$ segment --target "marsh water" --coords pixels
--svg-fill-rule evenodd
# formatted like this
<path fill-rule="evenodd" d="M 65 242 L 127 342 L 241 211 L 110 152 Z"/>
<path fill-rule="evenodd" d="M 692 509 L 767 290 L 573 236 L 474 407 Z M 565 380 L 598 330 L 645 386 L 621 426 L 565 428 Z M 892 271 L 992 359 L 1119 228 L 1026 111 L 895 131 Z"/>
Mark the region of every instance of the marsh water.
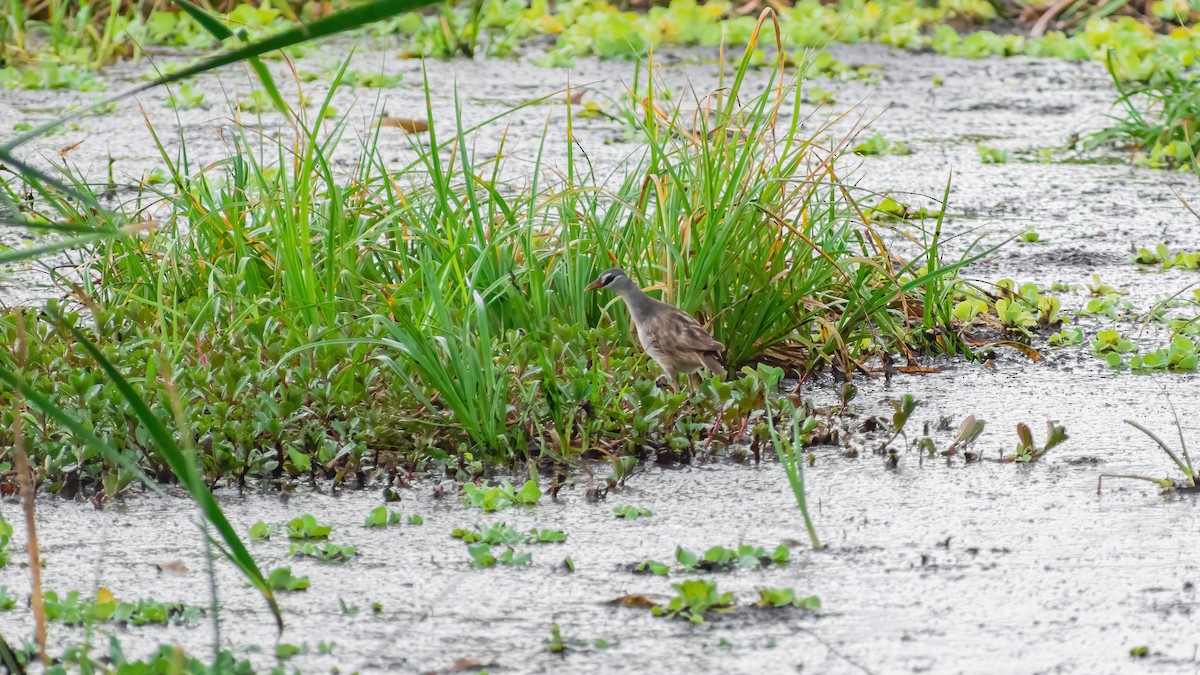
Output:
<path fill-rule="evenodd" d="M 333 526 L 332 541 L 358 547 L 360 555 L 343 566 L 287 557 L 282 537 L 251 546 L 262 568 L 288 565 L 311 578 L 311 589 L 281 596 L 286 628 L 280 641 L 309 648 L 286 664 L 308 672 L 1200 673 L 1200 509 L 1192 495 L 1161 496 L 1155 484 L 1110 479 L 1096 490 L 1100 473 L 1141 474 L 1164 478 L 1175 470 L 1147 437 L 1121 422 L 1131 418 L 1177 443 L 1168 394 L 1189 438 L 1198 438 L 1196 375 L 1137 376 L 1107 368 L 1085 346 L 1046 351 L 1044 361 L 1001 347 L 989 366 L 959 360 L 926 360 L 938 373 L 861 381 L 847 426 L 890 410 L 887 399 L 910 393 L 921 401 L 912 428 L 971 415 L 986 419 L 981 462 L 926 457 L 908 450 L 893 469 L 868 448 L 817 447 L 805 475 L 818 532 L 828 546 L 811 551 L 782 469 L 774 462 L 699 461 L 689 467 L 640 469 L 621 490 L 596 504 L 585 499 L 586 474 L 552 501 L 487 515 L 435 494 L 435 481 L 414 483 L 391 508 L 423 516 L 424 523 L 376 530 L 361 527 L 381 491 L 305 487 L 286 495 L 221 492 L 222 507 L 241 533 L 255 520 L 280 523 L 306 512 Z M 855 172 L 862 188 L 908 193 L 897 197 L 916 205 L 932 205 L 954 171 L 946 228 L 959 252 L 978 235 L 991 232 L 989 242 L 1032 228 L 1040 243 L 1014 242 L 963 273 L 976 280 L 1085 284 L 1097 273 L 1109 285 L 1126 287 L 1135 307 L 1183 289 L 1199 279 L 1186 271 L 1146 273 L 1128 262 L 1130 247 L 1197 242 L 1200 226 L 1175 196 L 1199 203 L 1194 176 L 1084 160 L 1064 150 L 1071 137 L 1101 126 L 1115 96 L 1102 66 L 1021 58 L 965 61 L 865 46 L 834 48 L 837 58 L 851 65 L 879 64 L 878 83 L 818 81 L 836 94 L 829 115 L 855 104 L 871 129 L 909 146 L 911 154 L 862 159 Z M 122 599 L 152 598 L 208 608 L 211 597 L 205 550 L 195 510 L 182 498 L 132 495 L 104 508 L 45 497 L 37 502 L 45 588 L 93 593 L 103 586 Z M 616 100 L 631 81 L 633 65 L 583 60 L 571 71 L 538 68 L 524 61 L 428 62 L 435 119 L 452 120 L 456 83 L 468 125 L 530 100 L 550 94 L 568 83 L 585 86 L 597 100 Z M 57 160 L 58 150 L 82 141 L 67 158 L 96 181 L 113 170 L 129 182 L 161 163 L 133 105 L 35 144 L 32 153 Z M 402 71 L 405 79 L 393 90 L 343 90 L 334 104 L 358 120 L 337 151 L 349 162 L 379 113 L 422 118 L 421 63 L 395 60 L 391 52 L 360 51 L 353 67 Z M 274 665 L 277 633 L 262 601 L 228 564 L 216 561 L 220 642 L 263 666 Z M 634 575 L 631 566 L 648 559 L 672 563 L 675 548 L 792 543 L 792 562 L 785 566 L 729 574 Z M 703 575 L 736 594 L 739 608 L 701 626 L 653 617 L 646 608 L 612 605 L 624 594 L 669 594 L 671 583 Z M 534 555 L 528 568 L 475 568 L 453 529 L 503 521 L 525 531 L 531 527 L 562 529 L 568 541 L 523 547 Z M 80 629 L 51 624 L 51 642 L 90 642 L 103 652 L 108 632 L 119 636 L 127 656 L 172 641 L 202 655 L 215 639 L 211 613 L 193 627 Z M 561 102 L 528 107 L 512 115 L 505 153 L 515 174 L 535 160 L 543 131 L 562 138 L 567 112 Z M 225 107 L 179 112 L 195 169 L 226 154 L 233 120 Z M 578 142 L 599 173 L 617 168 L 635 149 L 616 123 L 603 117 L 575 121 Z M 0 578 L 19 598 L 18 609 L 0 614 L 0 631 L 11 640 L 31 633 L 19 506 L 3 501 L 3 514 L 16 528 L 13 561 Z M 693 50 L 662 54 L 662 77 L 678 91 L 708 92 L 718 84 L 715 54 Z M 1040 439 L 1047 419 L 1064 423 L 1071 438 L 1039 462 L 1025 466 L 993 461 L 1016 445 L 1016 422 L 1029 422 Z M 0 119 L 37 122 L 92 95 L 10 91 L 0 100 Z M 0 302 L 36 302 L 57 292 L 45 283 L 44 269 L 18 269 L 0 275 Z M 757 588 L 789 587 L 822 599 L 820 612 L 753 608 Z M 163 92 L 141 96 L 148 117 L 161 132 L 177 128 Z M 210 98 L 251 88 L 241 71 L 201 81 Z M 385 129 L 380 144 L 389 163 L 411 154 L 411 138 Z M 586 648 L 554 653 L 547 648 L 552 624 Z M 1011 152 L 1008 164 L 980 164 L 976 143 Z M 833 383 L 818 380 L 803 390 L 820 404 L 835 400 Z M 636 521 L 616 520 L 611 508 L 620 503 L 653 510 Z M 114 90 L 146 66 L 119 66 L 109 77 Z M 1126 329 L 1151 346 L 1166 338 L 1153 327 Z M 1064 310 L 1083 305 L 1087 292 L 1062 293 Z M 476 152 L 487 153 L 498 144 L 498 136 L 480 136 Z M 160 572 L 155 565 L 182 561 L 184 575 Z M 542 158 L 561 169 L 565 148 Z M 1054 162 L 1034 162 L 1042 149 L 1054 149 Z M 1145 659 L 1130 656 L 1131 647 L 1148 647 Z M 317 654 L 319 642 L 333 643 L 332 654 Z M 954 433 L 932 431 L 943 447 Z"/>

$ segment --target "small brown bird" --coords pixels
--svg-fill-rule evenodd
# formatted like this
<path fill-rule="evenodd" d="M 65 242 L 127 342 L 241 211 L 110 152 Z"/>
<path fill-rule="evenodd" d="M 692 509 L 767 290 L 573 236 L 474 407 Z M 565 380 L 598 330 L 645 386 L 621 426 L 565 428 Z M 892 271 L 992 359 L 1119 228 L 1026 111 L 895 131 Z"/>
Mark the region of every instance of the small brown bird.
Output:
<path fill-rule="evenodd" d="M 725 346 L 712 338 L 693 317 L 669 304 L 649 297 L 620 268 L 613 268 L 602 273 L 586 290 L 607 288 L 621 297 L 629 310 L 637 332 L 639 341 L 645 351 L 664 371 L 674 387 L 679 374 L 686 374 L 691 383 L 692 374 L 704 367 L 720 375 L 724 373 L 721 357 Z"/>

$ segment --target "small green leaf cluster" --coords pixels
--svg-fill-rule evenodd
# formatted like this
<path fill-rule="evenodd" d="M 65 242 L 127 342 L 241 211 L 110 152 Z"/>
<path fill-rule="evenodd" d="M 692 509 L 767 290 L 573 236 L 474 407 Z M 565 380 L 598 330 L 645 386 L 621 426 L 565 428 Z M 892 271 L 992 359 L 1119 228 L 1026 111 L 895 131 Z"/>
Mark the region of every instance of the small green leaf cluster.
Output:
<path fill-rule="evenodd" d="M 1132 262 L 1143 265 L 1150 265 L 1159 266 L 1164 269 L 1176 267 L 1194 271 L 1200 268 L 1200 251 L 1185 251 L 1173 252 L 1164 244 L 1159 244 L 1152 250 L 1145 248 L 1139 248 L 1137 252 L 1132 258 Z"/>
<path fill-rule="evenodd" d="M 290 539 L 314 540 L 327 539 L 331 533 L 332 527 L 328 525 L 319 523 L 315 517 L 310 514 L 304 514 L 287 522 L 287 532 Z"/>
<path fill-rule="evenodd" d="M 383 528 L 404 523 L 411 525 L 419 525 L 423 524 L 423 517 L 419 514 L 411 514 L 406 517 L 399 511 L 388 509 L 385 505 L 381 505 L 374 508 L 365 519 L 364 523 L 364 527 L 373 528 Z"/>
<path fill-rule="evenodd" d="M 482 568 L 494 567 L 497 563 L 507 566 L 516 567 L 529 565 L 532 561 L 532 555 L 528 552 L 517 553 L 512 547 L 507 547 L 498 555 L 493 552 L 492 545 L 487 543 L 467 544 L 468 552 L 474 564 Z"/>
<path fill-rule="evenodd" d="M 566 541 L 567 535 L 561 531 L 548 529 L 531 528 L 528 532 L 521 532 L 503 523 L 496 523 L 485 528 L 478 526 L 471 530 L 456 528 L 452 533 L 452 537 L 460 539 L 468 544 L 477 543 L 497 544 L 508 546 L 515 546 L 521 544 L 546 543 L 557 543 Z"/>
<path fill-rule="evenodd" d="M 734 608 L 734 595 L 730 592 L 722 593 L 718 591 L 716 582 L 704 580 L 688 580 L 671 586 L 676 590 L 676 597 L 672 598 L 666 606 L 655 606 L 651 608 L 652 615 L 673 618 L 685 618 L 695 624 L 705 623 L 705 615 L 711 612 L 727 612 Z"/>
<path fill-rule="evenodd" d="M 792 588 L 765 588 L 759 590 L 759 599 L 756 604 L 761 607 L 779 608 L 793 606 L 815 611 L 820 609 L 820 599 L 816 596 L 798 597 Z"/>
<path fill-rule="evenodd" d="M 1029 463 L 1038 461 L 1051 449 L 1068 439 L 1065 427 L 1047 420 L 1047 438 L 1045 444 L 1039 447 L 1035 444 L 1030 428 L 1024 423 L 1018 423 L 1017 428 L 1018 442 L 1014 454 L 1004 458 L 1004 460 L 1022 463 Z"/>
<path fill-rule="evenodd" d="M 751 569 L 773 565 L 786 565 L 790 558 L 790 549 L 783 544 L 768 552 L 762 547 L 741 544 L 734 548 L 716 546 L 709 548 L 701 555 L 681 547 L 677 547 L 675 557 L 685 572 L 729 572 L 736 568 Z M 647 573 L 666 576 L 669 572 L 669 567 L 661 562 L 650 560 L 635 565 L 634 572 Z"/>
<path fill-rule="evenodd" d="M 345 563 L 358 554 L 356 547 L 338 545 L 330 542 L 316 543 L 306 541 L 290 544 L 287 556 L 305 556 L 314 558 L 324 563 Z"/>
<path fill-rule="evenodd" d="M 486 484 L 467 483 L 463 485 L 463 503 L 490 512 L 513 506 L 532 506 L 538 503 L 542 495 L 536 481 L 530 479 L 525 482 L 520 491 L 516 491 L 511 483 L 504 481 L 494 487 Z"/>
<path fill-rule="evenodd" d="M 201 610 L 178 603 L 165 603 L 149 599 L 144 599 L 133 602 L 117 601 L 103 590 L 97 600 L 84 600 L 78 591 L 70 591 L 62 598 L 54 591 L 44 591 L 43 602 L 47 619 L 71 625 L 102 623 L 107 622 L 138 625 L 154 624 L 159 625 L 195 623 L 201 614 Z"/>
<path fill-rule="evenodd" d="M 906 144 L 902 142 L 894 142 L 887 140 L 880 132 L 876 132 L 855 146 L 852 151 L 856 154 L 868 156 L 880 156 L 892 154 L 899 155 L 909 155 L 909 150 Z"/>
<path fill-rule="evenodd" d="M 642 508 L 630 505 L 618 505 L 612 509 L 617 518 L 628 520 L 635 520 L 641 517 L 647 517 L 652 515 L 651 509 Z"/>
<path fill-rule="evenodd" d="M 1196 344 L 1191 340 L 1181 335 L 1177 335 L 1168 347 L 1158 349 L 1152 352 L 1133 356 L 1130 362 L 1131 369 L 1135 372 L 1159 372 L 1163 371 L 1180 372 L 1194 372 L 1197 368 L 1198 359 Z"/>
<path fill-rule="evenodd" d="M 982 144 L 977 144 L 976 148 L 982 164 L 1007 164 L 1009 155 L 1007 150 L 988 147 Z M 1037 241 L 1036 234 L 1034 239 L 1027 239 L 1027 241 Z"/>
<path fill-rule="evenodd" d="M 292 574 L 290 567 L 281 567 L 274 570 L 268 575 L 267 580 L 270 587 L 275 591 L 288 592 L 301 591 L 309 588 L 310 582 L 308 576 L 297 577 Z"/>

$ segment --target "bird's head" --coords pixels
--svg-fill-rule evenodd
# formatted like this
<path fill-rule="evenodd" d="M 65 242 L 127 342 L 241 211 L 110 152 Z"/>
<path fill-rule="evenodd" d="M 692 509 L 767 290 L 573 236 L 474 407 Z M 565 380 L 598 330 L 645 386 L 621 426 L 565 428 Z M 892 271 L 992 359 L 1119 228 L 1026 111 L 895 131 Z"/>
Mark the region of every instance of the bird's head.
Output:
<path fill-rule="evenodd" d="M 593 290 L 601 288 L 609 287 L 616 282 L 622 279 L 628 279 L 627 275 L 619 268 L 612 268 L 602 273 L 590 284 L 586 288 L 586 290 Z"/>

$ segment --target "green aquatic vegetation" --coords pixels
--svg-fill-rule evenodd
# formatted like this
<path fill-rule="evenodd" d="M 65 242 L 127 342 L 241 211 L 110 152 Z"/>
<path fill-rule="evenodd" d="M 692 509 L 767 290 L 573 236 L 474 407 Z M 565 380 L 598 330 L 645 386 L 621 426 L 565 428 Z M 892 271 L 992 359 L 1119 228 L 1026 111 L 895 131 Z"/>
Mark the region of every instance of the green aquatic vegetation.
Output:
<path fill-rule="evenodd" d="M 392 525 L 400 524 L 403 520 L 403 514 L 398 511 L 390 510 L 383 504 L 374 508 L 365 519 L 364 523 L 364 527 L 373 528 L 383 528 Z"/>
<path fill-rule="evenodd" d="M 392 88 L 398 86 L 403 78 L 401 74 L 388 74 L 380 72 L 376 72 L 353 70 L 349 70 L 343 75 L 342 82 L 346 85 L 353 88 Z"/>
<path fill-rule="evenodd" d="M 278 530 L 280 526 L 273 524 L 267 524 L 263 521 L 259 520 L 254 523 L 249 529 L 249 535 L 252 540 L 259 541 L 270 539 Z"/>
<path fill-rule="evenodd" d="M 612 509 L 617 518 L 628 520 L 635 520 L 641 517 L 647 517 L 653 515 L 652 510 L 629 505 L 618 505 Z"/>
<path fill-rule="evenodd" d="M 528 552 L 517 553 L 512 547 L 506 547 L 498 556 L 493 552 L 492 544 L 482 543 L 467 544 L 468 552 L 474 565 L 483 568 L 494 567 L 497 563 L 507 566 L 516 567 L 529 565 L 532 561 L 532 554 Z"/>
<path fill-rule="evenodd" d="M 519 491 L 515 491 L 511 483 L 504 481 L 495 486 L 488 486 L 485 482 L 482 486 L 474 483 L 467 483 L 463 485 L 463 495 L 462 500 L 464 504 L 490 512 L 513 506 L 536 506 L 540 500 L 542 493 L 535 480 L 530 479 L 525 482 Z"/>
<path fill-rule="evenodd" d="M 709 548 L 701 556 L 680 546 L 676 550 L 676 560 L 686 571 L 729 572 L 736 568 L 750 569 L 775 565 L 785 565 L 790 557 L 790 549 L 783 544 L 768 552 L 762 547 L 740 544 L 736 549 L 717 546 Z M 656 561 L 646 561 L 646 570 L 658 573 Z"/>
<path fill-rule="evenodd" d="M 897 399 L 890 399 L 889 403 L 893 409 L 893 413 L 891 421 L 891 435 L 877 448 L 880 453 L 884 452 L 898 436 L 902 434 L 906 425 L 920 402 L 911 395 L 906 394 Z"/>
<path fill-rule="evenodd" d="M 871 156 L 880 156 L 892 154 L 899 155 L 907 155 L 909 152 L 907 145 L 901 142 L 894 142 L 888 141 L 880 132 L 875 132 L 864 141 L 854 146 L 853 151 L 855 154 Z"/>
<path fill-rule="evenodd" d="M 315 517 L 310 514 L 304 514 L 287 522 L 287 531 L 289 539 L 326 539 L 330 535 L 332 528 L 331 526 L 319 523 Z"/>
<path fill-rule="evenodd" d="M 1077 311 L 1076 316 L 1086 317 L 1093 316 L 1103 316 L 1113 320 L 1118 319 L 1122 308 L 1119 297 L 1114 295 L 1102 296 L 1104 297 L 1090 298 L 1084 307 Z"/>
<path fill-rule="evenodd" d="M 16 605 L 16 599 L 11 595 L 7 585 L 0 585 L 0 611 L 7 611 L 13 609 Z"/>
<path fill-rule="evenodd" d="M 1028 243 L 1038 243 L 1043 241 L 1040 234 L 1035 231 L 1030 230 L 1019 234 L 1019 240 Z"/>
<path fill-rule="evenodd" d="M 668 576 L 670 572 L 670 565 L 653 560 L 648 560 L 637 564 L 633 569 L 634 573 L 659 575 L 660 576 Z"/>
<path fill-rule="evenodd" d="M 1003 149 L 991 148 L 981 144 L 977 144 L 976 149 L 979 155 L 982 164 L 1006 164 L 1009 158 L 1009 154 L 1007 150 Z M 1032 233 L 1035 237 L 1032 239 L 1026 239 L 1026 241 L 1037 241 L 1036 233 Z"/>
<path fill-rule="evenodd" d="M 297 577 L 292 574 L 290 567 L 281 567 L 274 570 L 267 576 L 267 580 L 271 588 L 277 591 L 287 592 L 302 591 L 309 588 L 310 582 L 308 576 Z"/>
<path fill-rule="evenodd" d="M 237 108 L 240 112 L 253 115 L 275 112 L 278 108 L 274 98 L 269 91 L 261 89 L 255 89 L 239 97 L 237 101 Z M 302 107 L 307 107 L 311 105 L 311 100 L 303 96 L 298 104 Z"/>
<path fill-rule="evenodd" d="M 1038 321 L 1036 316 L 1031 312 L 1024 303 L 1018 300 L 1012 300 L 1001 298 L 995 301 L 994 308 L 1002 326 L 1009 332 L 1020 333 L 1029 336 L 1033 335 L 1029 329 L 1037 325 Z"/>
<path fill-rule="evenodd" d="M 714 131 L 740 128 L 744 133 L 682 134 L 690 123 L 660 121 L 632 100 L 629 113 L 652 149 L 627 177 L 599 183 L 580 160 L 571 162 L 566 187 L 538 182 L 515 191 L 469 152 L 448 157 L 443 149 L 471 147 L 472 129 L 431 121 L 430 144 L 409 167 L 386 167 L 375 145 L 364 145 L 362 163 L 342 173 L 325 153 L 342 138 L 319 124 L 299 130 L 298 138 L 256 155 L 261 139 L 232 135 L 229 160 L 197 171 L 161 148 L 171 178 L 146 190 L 169 211 L 159 227 L 125 238 L 145 204 L 95 210 L 46 187 L 29 206 L 28 216 L 88 229 L 81 292 L 95 300 L 96 312 L 62 319 L 97 339 L 119 372 L 139 373 L 129 391 L 144 401 L 170 401 L 163 375 L 169 372 L 196 451 L 195 489 L 219 485 L 294 485 L 297 479 L 368 483 L 395 467 L 442 468 L 462 479 L 492 466 L 576 455 L 603 447 L 627 456 L 644 449 L 681 459 L 732 436 L 743 420 L 719 415 L 734 384 L 709 382 L 694 395 L 660 391 L 619 305 L 602 305 L 582 290 L 610 255 L 662 288 L 654 292 L 708 321 L 740 366 L 770 356 L 804 370 L 850 362 L 881 349 L 919 346 L 920 336 L 938 332 L 937 350 L 957 351 L 958 335 L 942 314 L 957 267 L 925 252 L 904 261 L 872 244 L 883 236 L 861 218 L 829 171 L 782 189 L 812 158 L 799 125 L 771 127 L 771 109 L 792 104 L 786 94 L 738 95 L 735 86 L 729 103 L 702 122 Z M 166 481 L 172 469 L 129 422 L 129 401 L 117 385 L 80 368 L 76 337 L 55 320 L 55 305 L 29 322 L 31 383 L 77 423 L 115 446 L 111 455 L 82 442 L 59 419 L 40 418 L 29 440 L 45 488 L 69 497 L 103 490 L 116 495 L 133 481 L 130 466 Z M 517 501 L 517 492 L 467 487 L 467 502 L 493 509 Z M 17 202 L 28 185 L 6 176 L 0 190 Z M 87 183 L 64 166 L 59 178 L 95 199 Z M 15 342 L 15 319 L 2 315 L 0 342 Z M 674 174 L 661 190 L 645 192 L 646 178 Z M 640 80 L 637 94 L 657 97 L 662 89 Z M 904 299 L 919 300 L 925 312 L 903 313 Z M 36 248 L 2 252 L 11 259 L 36 256 Z M 8 390 L 0 394 L 0 416 L 13 408 Z M 0 364 L 15 370 L 10 350 L 0 350 Z M 816 249 L 825 255 L 796 257 L 795 251 Z M 754 252 L 730 262 L 728 250 Z"/>
<path fill-rule="evenodd" d="M 1091 282 L 1085 282 L 1085 286 L 1090 294 L 1095 297 L 1117 296 L 1128 294 L 1128 290 L 1124 288 L 1117 288 L 1107 284 L 1103 283 L 1098 274 L 1093 274 Z"/>
<path fill-rule="evenodd" d="M 1178 267 L 1189 270 L 1195 270 L 1200 269 L 1200 251 L 1185 251 L 1173 252 L 1164 244 L 1159 244 L 1153 249 L 1139 248 L 1135 255 L 1131 258 L 1131 262 L 1138 264 L 1158 266 L 1167 269 Z"/>
<path fill-rule="evenodd" d="M 67 672 L 136 674 L 151 673 L 175 673 L 190 675 L 253 675 L 256 671 L 249 660 L 238 660 L 230 650 L 219 649 L 207 655 L 204 660 L 191 656 L 179 645 L 160 644 L 145 660 L 128 660 L 117 635 L 110 635 L 106 649 L 100 649 L 95 643 L 89 648 L 69 647 L 55 661 L 55 665 L 47 669 L 47 673 L 57 674 Z M 36 647 L 30 644 L 30 649 L 24 662 L 29 663 L 36 659 Z"/>
<path fill-rule="evenodd" d="M 1018 442 L 1013 455 L 1003 457 L 1002 461 L 1029 463 L 1038 461 L 1050 450 L 1069 438 L 1064 427 L 1047 420 L 1047 437 L 1045 442 L 1040 448 L 1036 445 L 1031 431 L 1026 423 L 1017 423 Z"/>
<path fill-rule="evenodd" d="M 11 557 L 11 553 L 9 546 L 11 542 L 13 531 L 12 525 L 5 520 L 0 514 L 0 569 L 5 568 L 8 564 Z"/>
<path fill-rule="evenodd" d="M 205 92 L 190 83 L 185 82 L 178 85 L 168 96 L 167 105 L 174 109 L 181 110 L 205 107 L 204 102 Z"/>
<path fill-rule="evenodd" d="M 283 643 L 281 642 L 276 645 L 275 654 L 278 659 L 282 660 L 286 660 L 296 655 L 307 651 L 307 646 L 302 647 L 288 643 Z"/>
<path fill-rule="evenodd" d="M 324 563 L 345 563 L 357 555 L 357 548 L 347 545 L 339 545 L 329 542 L 319 543 L 307 542 L 292 543 L 289 547 L 288 557 L 301 556 L 312 557 Z"/>
<path fill-rule="evenodd" d="M 111 622 L 141 626 L 145 625 L 194 624 L 202 614 L 198 608 L 187 607 L 179 603 L 165 603 L 149 599 L 128 602 L 116 600 L 107 589 L 101 588 L 95 600 L 83 599 L 79 591 L 71 591 L 61 598 L 52 590 L 43 592 L 43 604 L 47 619 L 73 625 Z"/>
<path fill-rule="evenodd" d="M 816 105 L 822 105 L 831 104 L 836 102 L 835 97 L 836 91 L 823 88 L 817 85 L 810 84 L 802 89 L 802 101 Z"/>
<path fill-rule="evenodd" d="M 1190 339 L 1181 335 L 1177 335 L 1168 347 L 1133 356 L 1130 362 L 1131 369 L 1135 372 L 1194 372 L 1197 368 L 1198 359 L 1196 344 Z"/>
<path fill-rule="evenodd" d="M 978 317 L 987 313 L 988 309 L 988 304 L 983 300 L 977 297 L 968 297 L 968 298 L 958 302 L 954 306 L 952 313 L 953 317 L 965 324 L 971 324 L 975 322 Z"/>
<path fill-rule="evenodd" d="M 703 624 L 707 613 L 732 611 L 734 604 L 733 592 L 719 593 L 715 582 L 703 580 L 688 580 L 671 586 L 676 590 L 676 597 L 672 598 L 666 606 L 655 605 L 651 609 L 652 615 L 673 618 L 685 618 L 695 624 Z"/>
<path fill-rule="evenodd" d="M 1196 158 L 1200 150 L 1200 136 L 1194 131 L 1200 120 L 1200 76 L 1167 71 L 1157 75 L 1146 85 L 1130 87 L 1123 84 L 1117 70 L 1119 55 L 1111 54 L 1108 61 L 1109 71 L 1120 96 L 1113 105 L 1119 111 L 1109 116 L 1113 124 L 1084 138 L 1084 149 L 1091 150 L 1102 146 L 1118 144 L 1134 149 L 1136 163 L 1154 168 L 1200 170 Z M 1152 78 L 1139 76 L 1139 80 Z"/>
<path fill-rule="evenodd" d="M 608 647 L 612 644 L 607 640 L 601 638 L 597 638 L 593 640 L 575 639 L 567 639 L 562 636 L 560 627 L 556 624 L 552 624 L 551 629 L 551 634 L 547 641 L 547 646 L 548 650 L 554 653 L 562 653 L 568 651 L 586 651 L 590 649 L 603 649 Z"/>
<path fill-rule="evenodd" d="M 389 510 L 385 505 L 381 505 L 374 508 L 365 519 L 364 523 L 364 527 L 371 528 L 382 528 L 403 523 L 410 525 L 419 525 L 423 524 L 423 517 L 418 514 L 411 514 L 406 517 L 399 511 Z"/>
<path fill-rule="evenodd" d="M 1063 319 L 1058 315 L 1061 309 L 1061 299 L 1051 296 L 1039 296 L 1037 300 L 1037 325 L 1044 328 L 1057 326 L 1063 323 Z"/>
<path fill-rule="evenodd" d="M 512 547 L 521 544 L 544 543 L 557 543 L 566 541 L 567 535 L 561 531 L 548 529 L 531 528 L 528 532 L 521 532 L 504 523 L 495 523 L 485 528 L 477 526 L 473 529 L 456 528 L 452 533 L 451 537 L 460 539 L 469 544 L 476 543 L 498 544 Z"/>
<path fill-rule="evenodd" d="M 1123 354 L 1132 353 L 1138 350 L 1138 346 L 1128 339 L 1121 336 L 1117 329 L 1107 329 L 1098 332 L 1092 343 L 1092 350 L 1094 355 L 1104 359 L 1112 368 L 1119 368 L 1123 362 Z"/>
<path fill-rule="evenodd" d="M 0 89 L 54 90 L 65 89 L 88 92 L 105 90 L 105 85 L 101 80 L 85 70 L 73 65 L 63 65 L 46 62 L 42 62 L 32 67 L 23 69 L 12 67 L 0 68 Z"/>
<path fill-rule="evenodd" d="M 875 205 L 870 207 L 868 212 L 874 216 L 878 216 L 900 220 L 924 220 L 928 218 L 939 218 L 943 215 L 941 210 L 932 210 L 924 206 L 917 208 L 889 197 L 884 197 Z"/>
<path fill-rule="evenodd" d="M 964 449 L 976 441 L 983 431 L 986 425 L 986 421 L 978 419 L 973 415 L 968 415 L 960 424 L 959 431 L 955 438 L 946 449 L 941 454 L 947 457 L 953 456 L 957 453 L 959 449 Z M 930 454 L 933 455 L 933 449 L 931 445 L 928 449 Z"/>
<path fill-rule="evenodd" d="M 765 588 L 759 590 L 759 599 L 756 604 L 761 607 L 779 608 L 792 606 L 799 607 L 812 611 L 820 610 L 821 604 L 817 596 L 798 597 L 792 588 Z"/>
<path fill-rule="evenodd" d="M 1048 338 L 1048 344 L 1052 346 L 1064 347 L 1077 345 L 1082 343 L 1084 339 L 1084 332 L 1080 328 L 1070 329 L 1064 329 L 1052 334 Z"/>

